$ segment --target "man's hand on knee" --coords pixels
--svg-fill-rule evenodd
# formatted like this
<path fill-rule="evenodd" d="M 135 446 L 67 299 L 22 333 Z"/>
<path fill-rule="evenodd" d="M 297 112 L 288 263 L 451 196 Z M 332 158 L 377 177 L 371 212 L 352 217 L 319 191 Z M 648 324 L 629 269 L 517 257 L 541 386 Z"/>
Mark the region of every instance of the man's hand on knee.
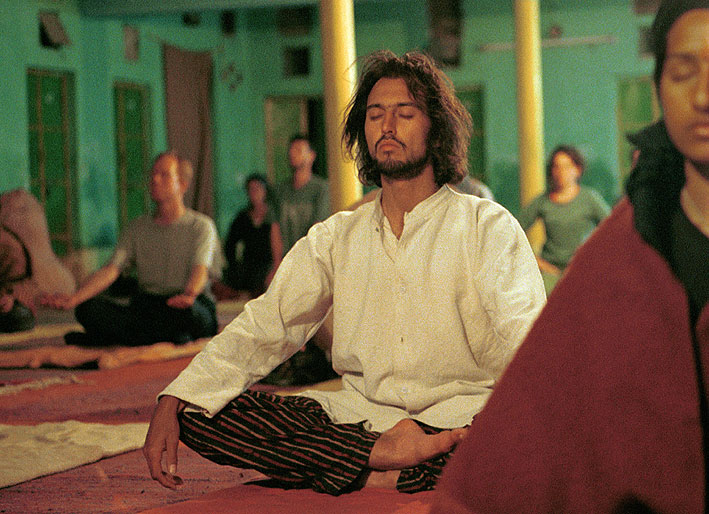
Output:
<path fill-rule="evenodd" d="M 184 403 L 176 397 L 166 395 L 160 398 L 152 417 L 144 445 L 143 452 L 152 478 L 167 488 L 174 489 L 183 483 L 182 479 L 175 474 L 177 470 L 177 450 L 179 442 L 179 425 L 176 414 L 184 407 Z M 166 456 L 165 468 L 163 468 L 162 458 L 164 452 Z"/>
<path fill-rule="evenodd" d="M 39 300 L 41 305 L 50 308 L 60 310 L 70 310 L 76 307 L 78 303 L 72 295 L 58 293 L 56 294 L 45 294 L 41 295 Z"/>
<path fill-rule="evenodd" d="M 178 309 L 187 309 L 191 307 L 195 302 L 196 296 L 189 295 L 185 294 L 178 294 L 167 299 L 166 303 L 170 307 Z"/>

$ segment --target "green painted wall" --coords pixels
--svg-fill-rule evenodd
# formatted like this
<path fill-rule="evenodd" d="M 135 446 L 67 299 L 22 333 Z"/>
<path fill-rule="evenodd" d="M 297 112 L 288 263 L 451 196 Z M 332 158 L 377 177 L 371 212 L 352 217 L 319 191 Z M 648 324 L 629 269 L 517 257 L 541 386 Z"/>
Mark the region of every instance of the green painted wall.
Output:
<path fill-rule="evenodd" d="M 0 191 L 29 185 L 25 72 L 29 66 L 73 72 L 76 86 L 77 173 L 80 241 L 84 247 L 110 247 L 115 241 L 117 229 L 116 186 L 112 84 L 119 79 L 148 85 L 151 96 L 153 153 L 166 149 L 161 53 L 161 41 L 190 50 L 213 49 L 215 74 L 213 96 L 214 153 L 217 225 L 224 235 L 232 216 L 246 202 L 241 183 L 250 172 L 265 172 L 264 99 L 271 95 L 322 95 L 319 18 L 309 36 L 283 37 L 276 30 L 276 9 L 258 8 L 237 10 L 235 35 L 228 37 L 221 35 L 218 12 L 204 12 L 199 28 L 184 27 L 178 15 L 117 19 L 81 17 L 74 0 L 1 0 L 0 5 L 0 77 L 0 90 L 5 106 L 0 112 Z M 552 25 L 562 26 L 564 38 L 612 34 L 615 44 L 543 49 L 545 151 L 562 142 L 578 145 L 586 154 L 589 166 L 583 181 L 595 187 L 612 203 L 619 193 L 618 175 L 617 82 L 622 78 L 649 75 L 653 61 L 637 57 L 638 27 L 650 24 L 651 18 L 634 16 L 630 0 L 589 1 L 583 5 L 542 11 L 542 33 Z M 514 52 L 510 51 L 480 52 L 480 44 L 513 41 L 513 18 L 511 6 L 497 0 L 462 0 L 464 16 L 461 66 L 446 70 L 458 88 L 480 86 L 484 89 L 485 143 L 488 183 L 502 203 L 515 213 L 519 206 Z M 393 0 L 386 2 L 355 2 L 357 55 L 363 55 L 382 47 L 398 52 L 427 47 L 426 0 Z M 42 9 L 58 11 L 73 44 L 58 52 L 39 47 L 37 12 Z M 311 75 L 286 79 L 282 77 L 282 55 L 285 47 L 309 46 Z M 140 30 L 140 60 L 133 63 L 122 58 L 122 27 L 127 22 Z M 231 64 L 242 80 L 232 89 L 222 74 Z"/>
<path fill-rule="evenodd" d="M 562 26 L 564 38 L 612 35 L 616 43 L 595 46 L 544 47 L 542 51 L 545 146 L 546 155 L 558 144 L 567 143 L 577 145 L 586 156 L 587 169 L 583 182 L 598 189 L 609 202 L 615 202 L 620 192 L 618 181 L 618 134 L 616 118 L 617 83 L 620 78 L 649 75 L 652 68 L 652 60 L 638 58 L 638 27 L 651 24 L 651 17 L 634 15 L 630 1 L 610 1 L 604 2 L 589 1 L 586 8 L 575 7 L 564 10 L 542 10 L 540 23 L 542 35 L 553 25 Z M 463 64 L 449 73 L 458 87 L 468 84 L 481 84 L 485 91 L 486 124 L 485 128 L 487 173 L 491 187 L 499 201 L 515 212 L 519 209 L 518 152 L 516 117 L 515 63 L 513 51 L 479 52 L 479 45 L 494 42 L 512 42 L 514 37 L 512 13 L 489 12 L 489 1 L 467 0 L 464 34 Z"/>
<path fill-rule="evenodd" d="M 547 154 L 556 144 L 567 143 L 578 145 L 586 156 L 588 165 L 583 182 L 598 189 L 609 202 L 614 202 L 620 194 L 618 175 L 618 134 L 616 118 L 617 84 L 621 78 L 649 75 L 652 68 L 652 60 L 638 57 L 638 28 L 651 24 L 652 17 L 634 15 L 630 0 L 589 1 L 583 8 L 574 2 L 574 7 L 542 11 L 540 24 L 544 34 L 552 24 L 562 26 L 564 38 L 610 35 L 616 40 L 611 44 L 542 48 L 543 69 L 545 148 Z M 458 88 L 481 86 L 484 90 L 484 99 L 487 174 L 490 185 L 500 202 L 515 213 L 519 208 L 518 156 L 515 63 L 513 51 L 481 52 L 479 46 L 494 42 L 512 42 L 514 38 L 514 20 L 511 6 L 497 0 L 463 0 L 464 24 L 461 66 L 445 70 Z M 320 94 L 321 52 L 318 27 L 310 37 L 284 38 L 276 35 L 275 10 L 259 9 L 248 12 L 247 24 L 249 35 L 248 52 L 253 70 L 252 117 L 256 138 L 250 142 L 257 156 L 265 155 L 262 105 L 267 95 Z M 425 49 L 428 41 L 426 0 L 395 0 L 384 3 L 360 2 L 355 4 L 357 56 L 383 48 L 399 53 L 412 49 Z M 288 45 L 310 45 L 312 74 L 306 79 L 284 79 L 280 72 L 281 52 Z"/>

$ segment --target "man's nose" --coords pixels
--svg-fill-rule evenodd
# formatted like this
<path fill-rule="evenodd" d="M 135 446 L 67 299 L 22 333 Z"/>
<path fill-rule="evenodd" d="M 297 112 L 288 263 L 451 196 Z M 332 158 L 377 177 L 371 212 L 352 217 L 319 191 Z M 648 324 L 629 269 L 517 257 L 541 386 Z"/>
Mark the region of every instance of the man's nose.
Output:
<path fill-rule="evenodd" d="M 395 116 L 393 112 L 387 112 L 384 114 L 382 128 L 383 133 L 388 134 L 396 134 L 396 120 Z"/>
<path fill-rule="evenodd" d="M 704 110 L 709 110 L 709 66 L 703 66 L 693 95 L 693 102 L 696 108 Z"/>

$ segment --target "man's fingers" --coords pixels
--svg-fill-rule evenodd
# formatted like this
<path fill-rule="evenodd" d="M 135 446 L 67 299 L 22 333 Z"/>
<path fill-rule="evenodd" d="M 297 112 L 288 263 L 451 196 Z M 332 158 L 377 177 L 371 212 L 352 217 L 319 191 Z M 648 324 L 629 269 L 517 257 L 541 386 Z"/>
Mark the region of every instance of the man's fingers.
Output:
<path fill-rule="evenodd" d="M 177 461 L 175 452 L 173 465 L 168 462 L 169 472 L 163 471 L 161 462 L 162 458 L 162 451 L 156 452 L 146 447 L 144 449 L 144 453 L 151 477 L 165 487 L 172 489 L 174 489 L 183 484 L 183 480 L 178 476 L 174 475 L 176 468 Z"/>
<path fill-rule="evenodd" d="M 160 476 L 163 472 L 161 464 L 162 451 L 158 450 L 156 451 L 147 446 L 143 447 L 143 452 L 151 477 L 158 481 Z"/>
<path fill-rule="evenodd" d="M 452 433 L 456 442 L 456 444 L 464 439 L 467 434 L 468 430 L 467 426 L 462 428 L 457 428 L 452 430 Z"/>
<path fill-rule="evenodd" d="M 180 477 L 169 474 L 170 473 L 161 472 L 159 476 L 157 477 L 157 481 L 162 485 L 170 489 L 175 489 L 184 483 Z"/>
<path fill-rule="evenodd" d="M 169 440 L 168 439 L 166 451 L 167 466 L 168 472 L 172 475 L 176 474 L 178 458 L 177 455 L 178 442 Z"/>

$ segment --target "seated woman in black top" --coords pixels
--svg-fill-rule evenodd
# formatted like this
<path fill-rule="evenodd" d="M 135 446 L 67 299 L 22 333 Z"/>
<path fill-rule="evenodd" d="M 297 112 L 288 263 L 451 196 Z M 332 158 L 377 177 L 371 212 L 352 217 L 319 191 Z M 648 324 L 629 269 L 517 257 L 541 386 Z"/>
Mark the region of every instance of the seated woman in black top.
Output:
<path fill-rule="evenodd" d="M 282 258 L 282 242 L 279 226 L 268 203 L 268 189 L 266 181 L 261 175 L 253 174 L 247 178 L 245 185 L 249 200 L 247 207 L 238 213 L 231 225 L 224 247 L 227 265 L 223 278 L 224 285 L 233 290 L 231 293 L 223 288 L 215 288 L 215 294 L 221 298 L 238 296 L 235 291 L 247 291 L 252 298 L 264 292 L 271 280 Z"/>

